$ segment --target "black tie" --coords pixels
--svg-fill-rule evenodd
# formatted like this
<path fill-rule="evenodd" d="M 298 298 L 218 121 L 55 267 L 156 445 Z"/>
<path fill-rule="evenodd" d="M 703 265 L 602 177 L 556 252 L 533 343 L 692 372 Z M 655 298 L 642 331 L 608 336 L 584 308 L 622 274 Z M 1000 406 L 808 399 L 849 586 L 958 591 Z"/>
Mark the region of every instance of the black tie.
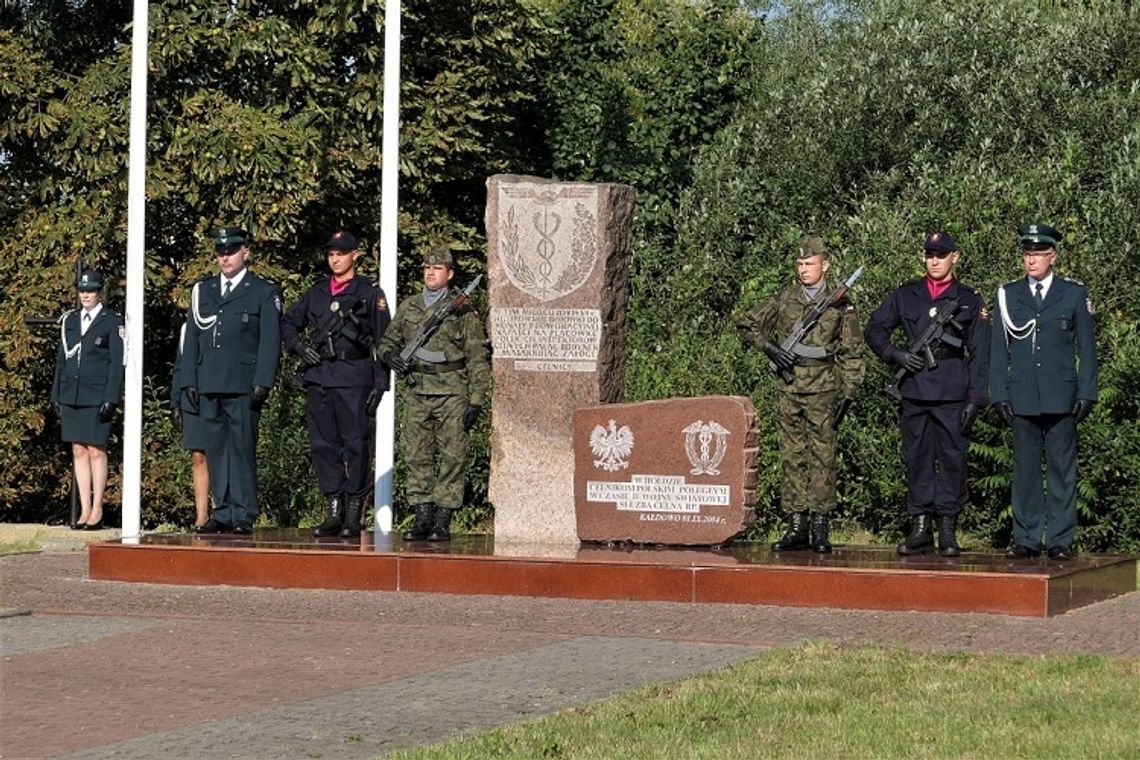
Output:
<path fill-rule="evenodd" d="M 1042 293 L 1043 287 L 1042 283 L 1038 282 L 1035 286 L 1035 299 L 1036 305 L 1039 309 L 1042 305 L 1043 301 L 1043 297 Z"/>
<path fill-rule="evenodd" d="M 228 298 L 231 291 L 232 282 L 227 280 L 225 283 L 223 291 L 223 299 Z"/>
<path fill-rule="evenodd" d="M 89 322 L 91 318 L 91 314 L 89 312 L 85 312 L 84 316 L 84 320 L 85 322 Z"/>

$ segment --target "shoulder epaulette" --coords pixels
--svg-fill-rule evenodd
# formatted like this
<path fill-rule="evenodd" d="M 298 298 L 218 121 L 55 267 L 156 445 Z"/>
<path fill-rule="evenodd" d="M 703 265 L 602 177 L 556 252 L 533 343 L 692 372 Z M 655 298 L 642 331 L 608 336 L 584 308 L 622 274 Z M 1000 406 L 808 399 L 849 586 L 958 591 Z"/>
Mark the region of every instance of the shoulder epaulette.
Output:
<path fill-rule="evenodd" d="M 1060 279 L 1073 284 L 1084 287 L 1085 283 L 1081 281 L 1074 278 L 1067 277 L 1061 276 Z"/>

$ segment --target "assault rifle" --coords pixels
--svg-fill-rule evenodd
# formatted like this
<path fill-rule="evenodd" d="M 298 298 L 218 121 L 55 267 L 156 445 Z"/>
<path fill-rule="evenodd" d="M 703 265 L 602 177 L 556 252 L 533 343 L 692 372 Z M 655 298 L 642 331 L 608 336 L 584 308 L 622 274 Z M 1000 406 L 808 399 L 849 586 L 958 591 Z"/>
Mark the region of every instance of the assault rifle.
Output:
<path fill-rule="evenodd" d="M 317 326 L 311 339 L 315 348 L 324 359 L 336 358 L 335 340 L 345 328 L 345 322 L 351 322 L 359 333 L 361 326 L 356 312 L 363 302 L 358 296 L 350 296 L 339 301 L 335 300 L 331 302 L 329 311 Z"/>
<path fill-rule="evenodd" d="M 954 326 L 961 334 L 965 327 L 953 319 L 961 305 L 959 299 L 953 298 L 943 301 L 937 308 L 930 323 L 923 332 L 912 341 L 907 350 L 912 353 L 923 357 L 928 369 L 935 369 L 938 363 L 932 349 L 940 342 L 955 348 L 962 347 L 962 340 L 947 330 L 947 326 Z M 900 382 L 911 372 L 904 366 L 897 371 L 892 381 L 886 386 L 886 393 L 897 400 L 901 400 L 902 396 L 899 387 Z"/>
<path fill-rule="evenodd" d="M 409 387 L 415 386 L 415 380 L 410 368 L 411 363 L 414 357 L 435 333 L 449 314 L 462 305 L 479 284 L 482 278 L 481 273 L 465 288 L 457 294 L 455 298 L 446 303 L 430 316 L 419 328 L 415 334 L 400 353 L 400 358 L 409 365 L 409 369 L 404 375 L 405 381 Z"/>
<path fill-rule="evenodd" d="M 810 347 L 801 346 L 801 342 L 816 325 L 829 307 L 840 302 L 861 275 L 865 267 L 859 266 L 852 275 L 827 298 L 810 306 L 792 328 L 780 345 L 782 349 L 790 353 L 807 358 L 822 358 L 822 356 L 816 356 Z M 773 362 L 769 362 L 770 366 L 787 385 L 794 381 L 794 371 L 790 368 L 781 370 Z M 822 348 L 818 351 L 822 355 Z"/>

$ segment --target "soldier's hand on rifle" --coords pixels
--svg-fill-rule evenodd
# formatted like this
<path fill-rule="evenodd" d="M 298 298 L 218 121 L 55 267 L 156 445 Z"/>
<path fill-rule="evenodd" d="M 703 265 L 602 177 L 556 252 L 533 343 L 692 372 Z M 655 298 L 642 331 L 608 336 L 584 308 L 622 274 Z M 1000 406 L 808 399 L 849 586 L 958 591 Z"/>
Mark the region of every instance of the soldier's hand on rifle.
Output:
<path fill-rule="evenodd" d="M 311 346 L 303 344 L 299 350 L 298 353 L 305 363 L 309 365 L 319 365 L 321 362 L 321 358 L 316 349 Z"/>
<path fill-rule="evenodd" d="M 962 435 L 968 435 L 970 430 L 976 419 L 980 415 L 981 407 L 978 403 L 968 402 L 961 412 L 960 419 L 960 428 Z"/>
<path fill-rule="evenodd" d="M 410 364 L 398 354 L 390 351 L 386 353 L 382 356 L 382 360 L 385 365 L 394 371 L 400 374 L 407 374 L 410 369 Z"/>
<path fill-rule="evenodd" d="M 103 402 L 99 408 L 98 413 L 98 418 L 100 422 L 105 423 L 110 422 L 114 416 L 116 405 L 112 402 Z"/>
<path fill-rule="evenodd" d="M 1085 419 L 1091 412 L 1094 405 L 1094 401 L 1087 399 L 1078 399 L 1075 404 L 1072 410 L 1072 415 L 1074 418 L 1074 423 L 1079 423 Z"/>
<path fill-rule="evenodd" d="M 188 386 L 182 389 L 183 395 L 189 404 L 191 412 L 196 414 L 199 413 L 199 396 L 196 386 Z"/>
<path fill-rule="evenodd" d="M 1005 400 L 994 404 L 994 406 L 1005 423 L 1011 425 L 1013 424 L 1014 415 L 1011 404 Z"/>
<path fill-rule="evenodd" d="M 176 430 L 181 431 L 183 427 L 183 413 L 180 404 L 174 404 L 171 408 L 171 418 L 173 426 Z"/>
<path fill-rule="evenodd" d="M 917 354 L 912 352 L 899 349 L 892 350 L 892 360 L 909 371 L 917 373 L 925 367 L 925 362 L 923 358 Z"/>
<path fill-rule="evenodd" d="M 763 352 L 776 367 L 781 370 L 789 371 L 796 365 L 796 359 L 794 355 L 780 346 L 770 341 L 765 341 L 762 348 Z"/>
<path fill-rule="evenodd" d="M 833 417 L 832 428 L 837 430 L 854 401 L 848 398 L 840 398 L 836 403 L 833 412 Z"/>
<path fill-rule="evenodd" d="M 468 405 L 464 414 L 462 424 L 464 432 L 469 432 L 475 425 L 479 417 L 481 411 L 481 407 L 474 405 Z"/>
<path fill-rule="evenodd" d="M 378 407 L 381 402 L 384 391 L 381 389 L 373 388 L 369 393 L 366 399 L 366 411 L 369 416 L 374 416 Z"/>
<path fill-rule="evenodd" d="M 260 411 L 269 395 L 270 389 L 266 387 L 258 385 L 254 385 L 251 390 L 250 397 L 250 408 L 255 411 Z"/>

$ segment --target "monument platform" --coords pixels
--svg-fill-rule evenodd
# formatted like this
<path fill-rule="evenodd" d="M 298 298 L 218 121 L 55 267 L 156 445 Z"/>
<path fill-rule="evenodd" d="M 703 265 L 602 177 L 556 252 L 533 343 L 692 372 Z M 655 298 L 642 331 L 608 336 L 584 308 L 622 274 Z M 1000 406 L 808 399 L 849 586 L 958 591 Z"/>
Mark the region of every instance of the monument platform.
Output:
<path fill-rule="evenodd" d="M 892 547 L 837 546 L 831 556 L 802 552 L 774 554 L 764 545 L 743 543 L 717 549 L 596 545 L 575 546 L 496 544 L 491 536 L 458 536 L 449 543 L 405 542 L 397 536 L 365 533 L 358 539 L 313 539 L 304 529 L 256 530 L 252 536 L 161 534 L 89 544 L 89 573 L 91 579 L 154 583 L 507 595 L 561 598 L 752 604 L 853 609 L 973 612 L 1045 617 L 1136 590 L 1136 557 L 1085 554 L 1065 563 L 1049 560 L 1011 561 L 996 553 L 966 553 L 955 559 L 897 556 Z"/>

